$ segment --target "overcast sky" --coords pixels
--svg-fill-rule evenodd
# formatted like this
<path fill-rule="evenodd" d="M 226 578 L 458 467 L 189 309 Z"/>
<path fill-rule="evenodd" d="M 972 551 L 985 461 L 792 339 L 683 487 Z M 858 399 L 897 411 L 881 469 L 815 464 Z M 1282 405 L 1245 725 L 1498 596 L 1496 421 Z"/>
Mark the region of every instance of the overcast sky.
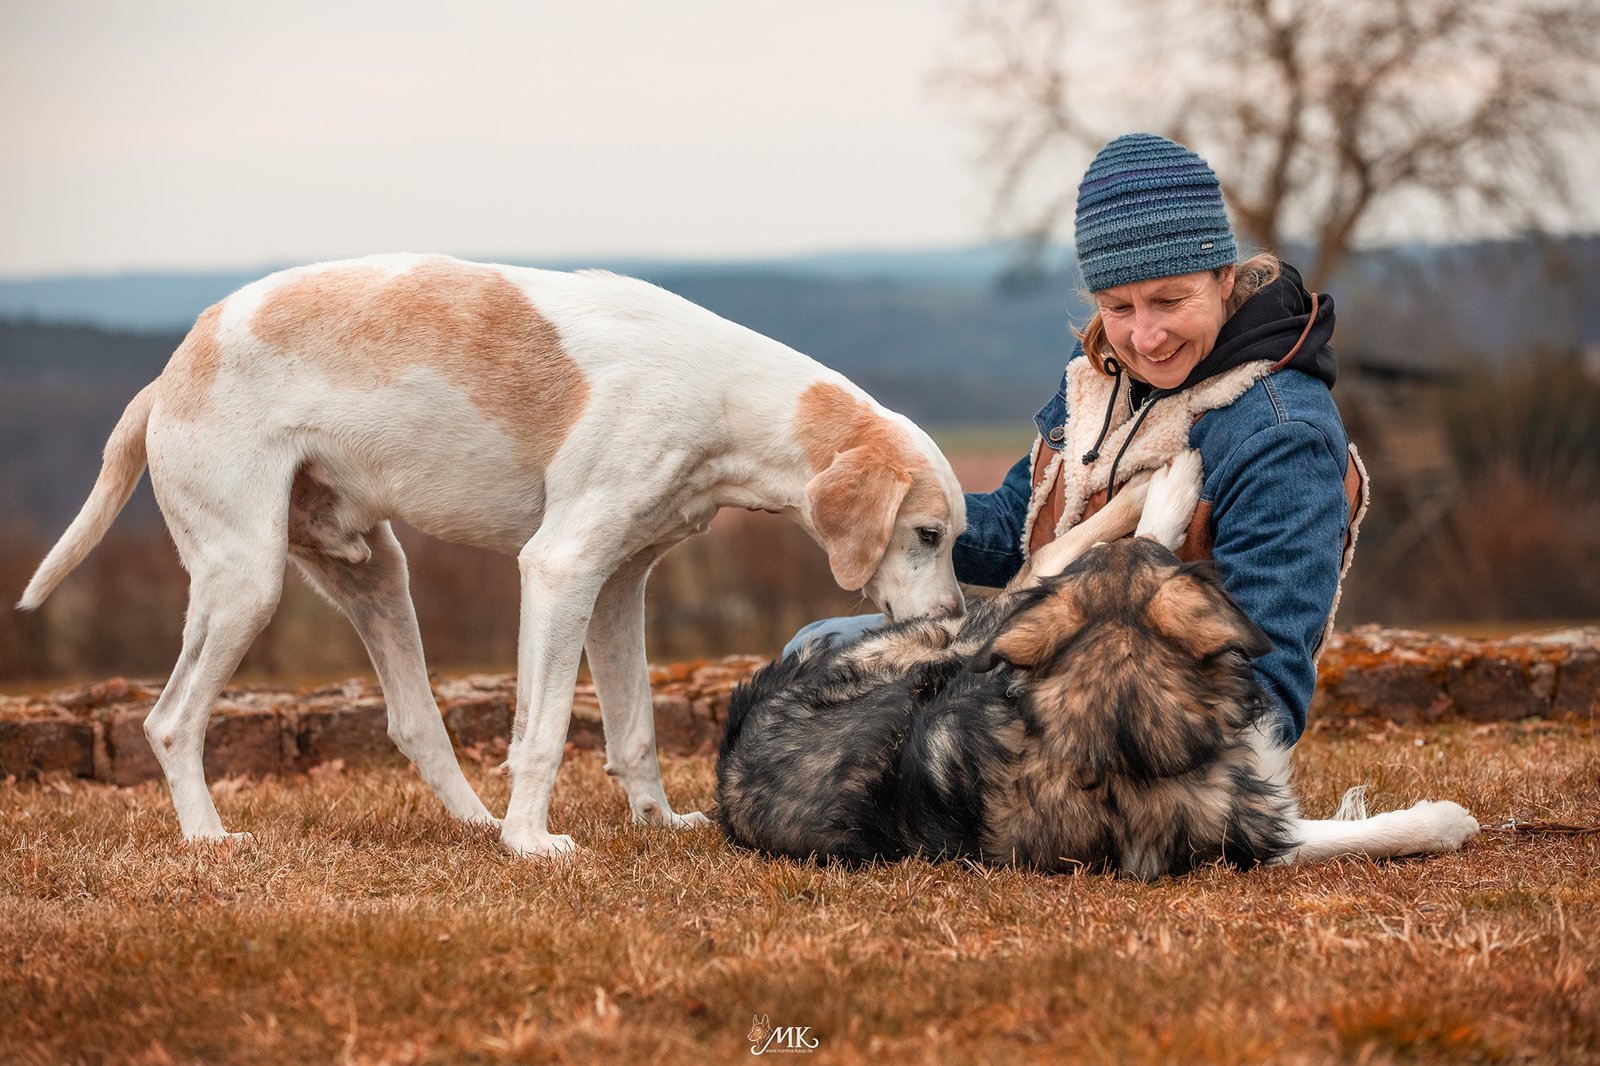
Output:
<path fill-rule="evenodd" d="M 973 140 L 949 102 L 930 91 L 930 72 L 951 38 L 950 4 L 933 0 L 591 0 L 427 3 L 416 0 L 189 0 L 0 0 L 0 275 L 174 267 L 235 267 L 404 249 L 535 259 L 588 255 L 660 255 L 699 258 L 970 242 L 983 238 L 986 203 Z"/>

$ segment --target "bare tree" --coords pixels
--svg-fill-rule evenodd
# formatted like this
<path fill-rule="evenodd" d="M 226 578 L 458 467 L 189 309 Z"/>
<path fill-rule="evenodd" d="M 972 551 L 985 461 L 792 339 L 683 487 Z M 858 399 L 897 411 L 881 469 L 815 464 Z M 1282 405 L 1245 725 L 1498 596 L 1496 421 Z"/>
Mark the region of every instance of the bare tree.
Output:
<path fill-rule="evenodd" d="M 1310 245 L 1307 279 L 1315 289 L 1337 272 L 1354 244 L 1384 233 L 1415 228 L 1418 218 L 1479 233 L 1567 226 L 1585 207 L 1575 195 L 1574 161 L 1600 153 L 1600 0 L 992 0 L 965 0 L 957 43 L 937 76 L 967 110 L 983 137 L 983 160 L 995 173 L 994 210 L 998 227 L 1039 247 L 1070 224 L 1077 181 L 1094 150 L 1118 133 L 1138 129 L 1165 134 L 1193 147 L 1210 161 L 1222 180 L 1237 229 L 1247 244 L 1278 250 L 1287 238 Z"/>

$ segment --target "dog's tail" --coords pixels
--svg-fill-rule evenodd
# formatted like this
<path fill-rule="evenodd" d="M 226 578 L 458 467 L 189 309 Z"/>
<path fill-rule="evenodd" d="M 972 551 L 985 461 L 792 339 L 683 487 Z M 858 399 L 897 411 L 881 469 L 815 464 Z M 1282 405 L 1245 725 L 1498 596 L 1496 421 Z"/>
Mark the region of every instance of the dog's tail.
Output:
<path fill-rule="evenodd" d="M 156 394 L 157 382 L 151 382 L 129 403 L 106 444 L 102 468 L 95 484 L 77 517 L 45 558 L 27 586 L 18 605 L 22 610 L 34 610 L 43 602 L 65 576 L 77 567 L 104 535 L 130 496 L 147 462 L 146 431 Z"/>

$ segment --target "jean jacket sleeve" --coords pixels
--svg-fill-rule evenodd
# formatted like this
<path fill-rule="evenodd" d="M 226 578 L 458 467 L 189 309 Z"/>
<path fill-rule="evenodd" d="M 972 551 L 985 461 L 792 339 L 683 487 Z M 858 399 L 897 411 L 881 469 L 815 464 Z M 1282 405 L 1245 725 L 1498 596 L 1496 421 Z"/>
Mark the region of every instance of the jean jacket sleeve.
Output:
<path fill-rule="evenodd" d="M 989 493 L 966 493 L 967 528 L 955 543 L 953 558 L 957 579 L 965 583 L 990 587 L 1002 587 L 1023 565 L 1020 542 L 1031 495 L 1030 457 L 1025 455 L 1011 467 L 1001 485 Z"/>
<path fill-rule="evenodd" d="M 1233 448 L 1218 469 L 1209 473 L 1204 494 L 1213 504 L 1214 538 L 1213 557 L 1225 589 L 1272 640 L 1272 650 L 1252 664 L 1259 679 L 1283 713 L 1280 726 L 1281 739 L 1292 744 L 1302 734 L 1316 681 L 1315 659 L 1338 588 L 1349 504 L 1343 488 L 1344 448 L 1335 449 L 1316 425 L 1288 420 L 1258 430 Z"/>
<path fill-rule="evenodd" d="M 1021 541 L 1032 497 L 1031 451 L 1011 467 L 999 488 L 990 493 L 966 493 L 967 528 L 956 544 L 953 555 L 956 577 L 963 583 L 996 588 L 1004 586 L 1021 568 L 1024 562 Z M 1058 389 L 1034 416 L 1035 428 L 1051 449 L 1058 448 L 1063 437 L 1067 414 L 1065 398 L 1067 375 L 1064 370 Z M 1075 347 L 1072 358 L 1081 358 L 1081 347 Z"/>

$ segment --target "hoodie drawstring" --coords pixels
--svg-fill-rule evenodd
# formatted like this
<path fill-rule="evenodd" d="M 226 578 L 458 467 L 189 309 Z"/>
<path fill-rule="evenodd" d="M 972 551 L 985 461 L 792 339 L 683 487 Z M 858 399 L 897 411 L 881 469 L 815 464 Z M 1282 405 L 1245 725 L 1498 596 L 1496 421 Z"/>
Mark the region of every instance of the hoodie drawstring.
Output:
<path fill-rule="evenodd" d="M 1117 491 L 1116 474 L 1120 462 L 1149 412 L 1159 400 L 1171 394 L 1170 392 L 1158 390 L 1149 395 L 1141 407 L 1121 447 L 1114 458 L 1110 468 L 1107 489 L 1106 503 L 1111 501 Z"/>
<path fill-rule="evenodd" d="M 1116 359 L 1106 358 L 1102 364 L 1113 374 L 1113 385 L 1107 405 L 1102 426 L 1098 436 L 1090 450 L 1081 456 L 1081 462 L 1085 465 L 1093 464 L 1100 456 L 1099 448 L 1108 434 L 1122 379 L 1122 369 Z"/>

